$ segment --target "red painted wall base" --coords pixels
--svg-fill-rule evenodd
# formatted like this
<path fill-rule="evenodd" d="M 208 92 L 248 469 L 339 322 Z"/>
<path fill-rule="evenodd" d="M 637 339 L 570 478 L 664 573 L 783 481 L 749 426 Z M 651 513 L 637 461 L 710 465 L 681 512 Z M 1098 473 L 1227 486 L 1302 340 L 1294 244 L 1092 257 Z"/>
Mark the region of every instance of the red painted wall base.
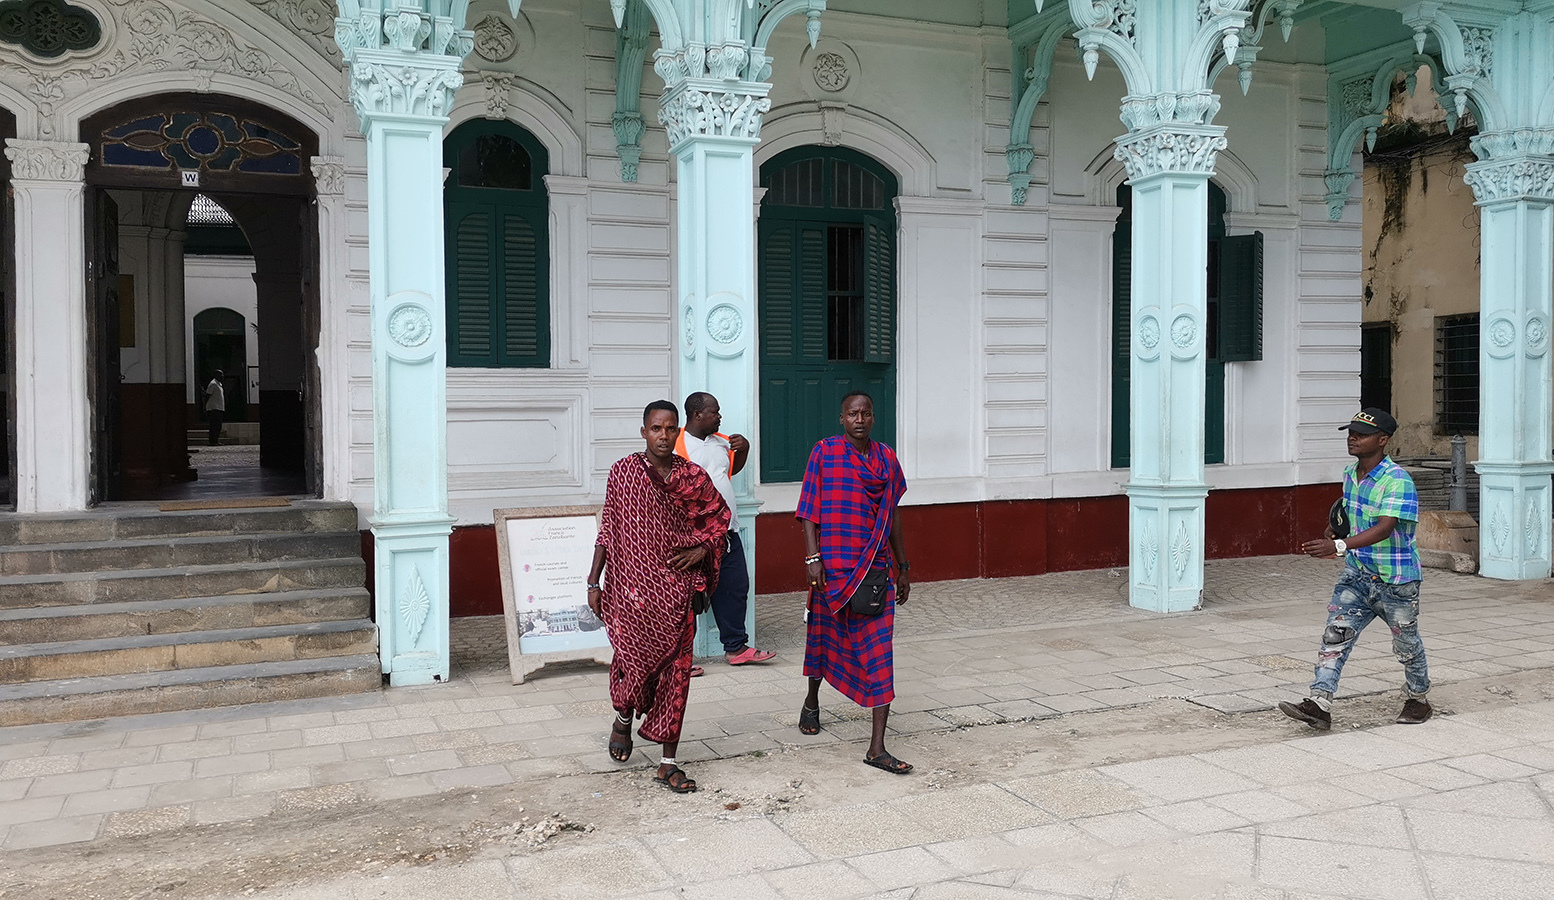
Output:
<path fill-rule="evenodd" d="M 902 507 L 902 518 L 915 581 L 1006 577 L 1127 565 L 1127 500 L 1121 496 L 1091 498 L 1005 501 Z M 1330 504 L 1341 494 L 1339 483 L 1215 491 L 1208 495 L 1206 514 L 1208 557 L 1217 559 L 1297 553 L 1300 541 L 1322 534 Z M 503 612 L 494 526 L 457 527 L 450 538 L 450 601 L 452 616 L 498 615 Z M 767 593 L 803 590 L 803 546 L 801 529 L 791 513 L 773 513 L 757 517 L 756 592 Z M 363 554 L 368 563 L 368 589 L 372 588 L 372 538 L 363 532 Z"/>

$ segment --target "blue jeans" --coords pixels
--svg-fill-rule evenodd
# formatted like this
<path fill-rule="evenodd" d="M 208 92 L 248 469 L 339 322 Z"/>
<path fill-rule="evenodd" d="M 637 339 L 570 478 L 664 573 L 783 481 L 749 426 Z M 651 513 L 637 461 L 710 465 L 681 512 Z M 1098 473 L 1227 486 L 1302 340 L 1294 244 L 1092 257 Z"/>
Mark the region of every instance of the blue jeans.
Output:
<path fill-rule="evenodd" d="M 718 583 L 710 599 L 710 604 L 725 653 L 735 653 L 747 647 L 748 633 L 745 626 L 750 588 L 750 581 L 747 562 L 740 537 L 737 532 L 730 530 L 728 534 L 728 547 L 722 559 Z"/>
<path fill-rule="evenodd" d="M 1425 649 L 1418 630 L 1419 592 L 1421 582 L 1390 584 L 1348 565 L 1336 584 L 1314 674 L 1312 695 L 1331 697 L 1336 691 L 1343 666 L 1364 628 L 1378 617 L 1387 623 L 1392 633 L 1393 652 L 1405 669 L 1404 697 L 1410 699 L 1425 699 L 1430 687 Z"/>

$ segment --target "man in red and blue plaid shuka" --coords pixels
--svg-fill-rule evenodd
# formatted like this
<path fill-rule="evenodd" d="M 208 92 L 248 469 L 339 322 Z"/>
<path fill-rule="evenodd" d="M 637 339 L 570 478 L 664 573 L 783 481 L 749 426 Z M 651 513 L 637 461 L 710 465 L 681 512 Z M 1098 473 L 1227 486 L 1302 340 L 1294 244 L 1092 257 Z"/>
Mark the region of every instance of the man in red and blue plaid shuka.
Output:
<path fill-rule="evenodd" d="M 809 587 L 804 675 L 809 676 L 808 693 L 799 717 L 800 731 L 811 735 L 820 733 L 819 689 L 822 678 L 856 704 L 872 710 L 872 737 L 864 762 L 893 774 L 907 774 L 913 767 L 891 755 L 883 745 L 890 704 L 894 697 L 892 643 L 895 607 L 908 601 L 910 582 L 898 506 L 906 490 L 904 474 L 892 448 L 870 438 L 874 422 L 872 397 L 856 390 L 843 398 L 840 418 L 843 434 L 823 439 L 814 447 L 807 465 L 796 515 L 802 524 L 806 546 L 806 574 Z M 863 613 L 849 605 L 855 593 L 883 590 L 883 605 Z"/>

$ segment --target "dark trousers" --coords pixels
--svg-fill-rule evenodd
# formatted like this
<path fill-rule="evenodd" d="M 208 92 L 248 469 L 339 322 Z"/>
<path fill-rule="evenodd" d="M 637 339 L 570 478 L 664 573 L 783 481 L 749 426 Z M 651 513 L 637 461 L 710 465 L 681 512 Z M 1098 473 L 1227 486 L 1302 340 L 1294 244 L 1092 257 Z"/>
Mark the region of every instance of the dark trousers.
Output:
<path fill-rule="evenodd" d="M 224 414 L 223 410 L 207 410 L 206 414 L 208 425 L 208 445 L 213 446 L 218 445 L 222 430 Z"/>
<path fill-rule="evenodd" d="M 731 530 L 728 534 L 728 548 L 723 557 L 717 586 L 709 601 L 725 652 L 732 653 L 742 650 L 748 643 L 748 633 L 745 626 L 750 589 L 750 581 L 745 553 L 738 533 Z"/>

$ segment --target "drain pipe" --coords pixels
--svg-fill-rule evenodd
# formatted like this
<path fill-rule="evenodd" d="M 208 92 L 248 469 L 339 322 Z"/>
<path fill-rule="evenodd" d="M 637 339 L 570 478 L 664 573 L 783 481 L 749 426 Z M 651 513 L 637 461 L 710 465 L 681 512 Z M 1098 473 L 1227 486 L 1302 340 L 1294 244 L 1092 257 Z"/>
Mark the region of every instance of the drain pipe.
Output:
<path fill-rule="evenodd" d="M 1459 433 L 1450 437 L 1451 449 L 1451 473 L 1449 511 L 1468 511 L 1467 491 L 1467 481 L 1466 438 Z"/>

